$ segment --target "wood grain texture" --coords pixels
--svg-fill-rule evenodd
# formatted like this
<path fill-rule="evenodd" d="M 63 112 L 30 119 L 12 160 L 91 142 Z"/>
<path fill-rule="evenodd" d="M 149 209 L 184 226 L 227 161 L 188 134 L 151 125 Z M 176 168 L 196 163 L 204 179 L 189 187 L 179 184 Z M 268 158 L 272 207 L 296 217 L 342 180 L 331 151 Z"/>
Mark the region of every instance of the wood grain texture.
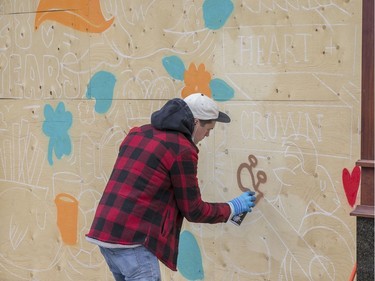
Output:
<path fill-rule="evenodd" d="M 84 237 L 92 221 L 95 210 L 114 163 L 120 142 L 132 127 L 150 122 L 150 115 L 169 99 L 179 97 L 188 90 L 183 74 L 190 66 L 201 67 L 210 75 L 212 84 L 200 86 L 206 90 L 208 86 L 214 98 L 221 97 L 218 106 L 232 118 L 231 124 L 217 124 L 212 134 L 200 144 L 198 175 L 203 200 L 225 202 L 242 193 L 241 186 L 253 189 L 253 181 L 247 169 L 238 169 L 249 164 L 249 155 L 254 155 L 258 161 L 253 173 L 264 171 L 267 180 L 258 187 L 264 195 L 239 228 L 232 223 L 213 225 L 184 223 L 183 230 L 191 233 L 197 242 L 202 259 L 205 280 L 225 281 L 266 280 L 347 280 L 356 258 L 356 227 L 341 179 L 343 168 L 351 171 L 359 160 L 363 171 L 371 166 L 371 141 L 360 136 L 374 126 L 366 118 L 365 127 L 361 127 L 361 107 L 374 105 L 361 96 L 372 88 L 361 88 L 374 72 L 366 71 L 372 54 L 362 44 L 362 1 L 220 1 L 222 8 L 234 6 L 228 16 L 209 1 L 116 1 L 101 1 L 94 12 L 99 13 L 106 22 L 113 19 L 112 24 L 94 33 L 95 25 L 83 32 L 78 22 L 78 15 L 87 15 L 89 0 L 81 11 L 58 6 L 75 2 L 51 0 L 44 3 L 70 14 L 67 18 L 53 17 L 53 11 L 35 27 L 36 15 L 45 12 L 38 9 L 42 0 L 0 0 L 0 238 L 0 280 L 112 280 L 112 276 L 97 247 L 87 242 Z M 55 196 L 66 193 L 78 201 L 76 243 L 66 244 L 58 226 Z M 188 280 L 179 272 L 172 272 L 161 265 L 163 280 Z M 356 200 L 357 204 L 368 199 L 362 193 Z M 362 51 L 368 60 L 361 63 Z M 187 79 L 194 81 L 194 70 Z"/>

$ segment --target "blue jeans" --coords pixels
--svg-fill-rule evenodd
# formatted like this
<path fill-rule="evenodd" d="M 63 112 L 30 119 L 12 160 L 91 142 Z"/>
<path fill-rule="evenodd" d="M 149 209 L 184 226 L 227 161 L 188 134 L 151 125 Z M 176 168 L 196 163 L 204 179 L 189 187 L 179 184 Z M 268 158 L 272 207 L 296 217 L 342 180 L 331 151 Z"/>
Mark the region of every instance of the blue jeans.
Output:
<path fill-rule="evenodd" d="M 142 246 L 139 246 L 134 248 L 109 248 L 99 247 L 116 281 L 161 281 L 161 276 L 160 269 L 157 257 Z"/>

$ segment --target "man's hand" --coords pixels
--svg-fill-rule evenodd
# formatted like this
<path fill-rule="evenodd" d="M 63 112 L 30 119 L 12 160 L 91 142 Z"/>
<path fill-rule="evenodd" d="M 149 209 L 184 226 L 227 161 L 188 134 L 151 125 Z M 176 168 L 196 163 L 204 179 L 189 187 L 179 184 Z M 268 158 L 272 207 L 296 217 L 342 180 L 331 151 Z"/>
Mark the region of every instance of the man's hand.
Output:
<path fill-rule="evenodd" d="M 236 215 L 240 214 L 244 212 L 251 212 L 253 206 L 254 208 L 255 204 L 256 203 L 254 203 L 256 199 L 255 192 L 251 191 L 246 191 L 239 196 L 235 198 L 228 202 L 231 207 L 233 216 L 234 215 Z"/>

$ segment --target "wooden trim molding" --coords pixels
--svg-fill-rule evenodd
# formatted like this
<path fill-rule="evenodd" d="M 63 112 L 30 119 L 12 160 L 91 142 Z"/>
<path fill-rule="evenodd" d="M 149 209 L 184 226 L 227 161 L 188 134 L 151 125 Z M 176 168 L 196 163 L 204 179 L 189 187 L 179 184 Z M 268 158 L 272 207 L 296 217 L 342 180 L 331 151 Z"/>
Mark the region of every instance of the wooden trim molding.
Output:
<path fill-rule="evenodd" d="M 368 218 L 374 218 L 374 206 L 364 205 L 357 205 L 354 211 L 351 212 L 351 215 L 354 216 Z"/>
<path fill-rule="evenodd" d="M 374 78 L 374 0 L 363 0 L 362 5 L 362 66 L 361 89 L 362 93 L 361 98 L 361 159 L 356 162 L 361 168 L 361 199 L 360 203 L 350 215 L 370 218 L 374 218 L 374 164 Z"/>
<path fill-rule="evenodd" d="M 356 166 L 357 165 L 361 167 L 370 168 L 374 168 L 375 161 L 373 160 L 359 160 L 356 162 Z"/>

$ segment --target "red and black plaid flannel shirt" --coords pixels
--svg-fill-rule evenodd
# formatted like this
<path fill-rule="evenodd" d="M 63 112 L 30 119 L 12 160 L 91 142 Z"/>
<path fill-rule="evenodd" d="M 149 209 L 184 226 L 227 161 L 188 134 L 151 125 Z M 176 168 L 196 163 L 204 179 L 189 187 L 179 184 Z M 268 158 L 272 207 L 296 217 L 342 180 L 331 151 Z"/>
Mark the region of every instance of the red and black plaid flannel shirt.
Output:
<path fill-rule="evenodd" d="M 176 271 L 179 237 L 184 217 L 191 222 L 212 223 L 227 222 L 231 211 L 229 205 L 225 203 L 209 203 L 202 201 L 197 179 L 198 148 L 185 135 L 177 131 L 165 130 L 158 130 L 150 125 L 145 125 L 131 130 L 121 145 L 118 157 L 108 183 L 98 206 L 93 223 L 87 236 L 103 242 L 126 245 L 142 244 L 158 257 L 161 261 L 171 269 Z"/>

